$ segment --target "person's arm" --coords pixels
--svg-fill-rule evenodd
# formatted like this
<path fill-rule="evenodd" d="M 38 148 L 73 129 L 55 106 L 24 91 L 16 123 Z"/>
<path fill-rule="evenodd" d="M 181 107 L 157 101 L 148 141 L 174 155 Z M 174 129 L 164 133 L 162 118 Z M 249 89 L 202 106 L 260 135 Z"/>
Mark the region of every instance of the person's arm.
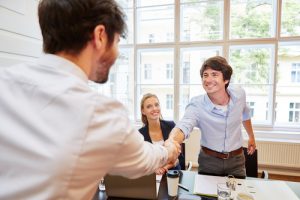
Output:
<path fill-rule="evenodd" d="M 251 120 L 252 119 L 248 119 L 248 120 L 243 121 L 243 125 L 248 135 L 248 151 L 247 151 L 250 155 L 254 153 L 256 148 L 255 137 L 253 131 Z"/>
<path fill-rule="evenodd" d="M 124 137 L 122 137 L 121 143 L 119 146 L 119 150 L 115 157 L 115 161 L 113 166 L 108 173 L 116 175 L 120 175 L 131 178 L 136 178 L 145 175 L 153 173 L 159 168 L 164 166 L 168 163 L 174 163 L 176 160 L 180 152 L 180 146 L 173 142 L 170 142 L 164 145 L 166 146 L 154 145 L 145 141 L 142 135 L 133 127 L 128 123 L 126 129 L 121 129 L 125 132 L 122 133 Z"/>
<path fill-rule="evenodd" d="M 180 144 L 182 144 L 185 138 L 185 136 L 183 132 L 179 128 L 175 127 L 176 128 L 173 128 L 169 136 L 169 139 L 167 140 L 171 139 L 169 140 L 173 140 L 179 143 Z"/>

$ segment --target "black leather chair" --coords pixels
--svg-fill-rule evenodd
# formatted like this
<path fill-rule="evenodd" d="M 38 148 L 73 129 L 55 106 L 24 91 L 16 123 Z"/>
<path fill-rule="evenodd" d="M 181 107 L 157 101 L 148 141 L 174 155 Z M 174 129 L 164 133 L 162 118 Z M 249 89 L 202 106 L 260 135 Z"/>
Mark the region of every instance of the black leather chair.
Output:
<path fill-rule="evenodd" d="M 257 148 L 255 151 L 252 155 L 248 155 L 246 146 L 245 148 L 244 146 L 243 149 L 245 157 L 245 161 L 246 175 L 248 177 L 253 177 L 257 178 L 258 176 L 258 161 L 257 156 L 258 152 Z M 261 176 L 260 178 L 268 179 L 268 175 L 267 171 L 263 171 Z"/>
<path fill-rule="evenodd" d="M 180 156 L 179 158 L 179 162 L 181 169 L 181 170 L 185 170 L 190 171 L 192 167 L 192 163 L 193 162 L 189 161 L 187 166 L 186 167 L 185 152 L 185 143 L 182 143 L 181 147 L 182 153 L 183 156 Z"/>

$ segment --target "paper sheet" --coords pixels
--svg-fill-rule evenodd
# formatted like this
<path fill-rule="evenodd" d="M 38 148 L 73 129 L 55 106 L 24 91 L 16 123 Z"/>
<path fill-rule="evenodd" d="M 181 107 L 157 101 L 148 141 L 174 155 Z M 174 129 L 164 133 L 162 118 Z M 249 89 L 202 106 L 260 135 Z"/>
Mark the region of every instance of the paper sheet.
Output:
<path fill-rule="evenodd" d="M 265 180 L 261 179 L 253 179 L 249 180 L 243 179 L 236 179 L 236 190 L 232 192 L 231 197 L 235 198 L 237 194 L 241 192 L 249 194 L 253 196 L 255 200 L 265 200 L 269 199 L 276 200 L 280 200 L 284 199 L 289 200 L 300 200 L 297 196 L 288 186 L 284 181 Z M 195 177 L 194 190 L 194 194 L 202 195 L 207 196 L 212 196 L 217 197 L 217 183 L 226 183 L 226 177 L 211 176 L 205 175 L 201 175 L 197 174 Z"/>
<path fill-rule="evenodd" d="M 162 175 L 156 175 L 156 189 L 157 195 L 158 195 L 160 184 L 162 177 Z"/>
<path fill-rule="evenodd" d="M 226 183 L 226 177 L 211 176 L 205 175 L 201 175 L 197 174 L 195 177 L 194 190 L 194 194 L 202 195 L 207 196 L 212 196 L 217 197 L 217 183 Z"/>

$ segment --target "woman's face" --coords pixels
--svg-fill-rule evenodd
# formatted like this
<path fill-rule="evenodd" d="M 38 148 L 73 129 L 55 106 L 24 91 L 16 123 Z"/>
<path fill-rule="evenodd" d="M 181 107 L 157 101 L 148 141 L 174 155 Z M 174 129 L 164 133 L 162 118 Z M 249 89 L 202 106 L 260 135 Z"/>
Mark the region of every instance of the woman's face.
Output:
<path fill-rule="evenodd" d="M 158 99 L 155 97 L 150 97 L 145 100 L 143 104 L 142 114 L 146 116 L 148 120 L 155 120 L 159 119 L 161 115 L 160 106 Z"/>

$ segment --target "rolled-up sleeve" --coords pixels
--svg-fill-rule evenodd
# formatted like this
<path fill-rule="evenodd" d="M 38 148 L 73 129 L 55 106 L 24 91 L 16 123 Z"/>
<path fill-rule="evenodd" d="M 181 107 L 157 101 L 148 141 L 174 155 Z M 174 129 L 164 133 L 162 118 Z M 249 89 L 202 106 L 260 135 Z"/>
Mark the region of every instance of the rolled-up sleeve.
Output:
<path fill-rule="evenodd" d="M 180 129 L 184 134 L 186 139 L 188 138 L 193 129 L 197 124 L 197 115 L 196 110 L 197 112 L 196 104 L 194 103 L 194 99 L 192 99 L 190 103 L 187 105 L 184 116 L 183 117 L 176 125 L 176 127 Z"/>

